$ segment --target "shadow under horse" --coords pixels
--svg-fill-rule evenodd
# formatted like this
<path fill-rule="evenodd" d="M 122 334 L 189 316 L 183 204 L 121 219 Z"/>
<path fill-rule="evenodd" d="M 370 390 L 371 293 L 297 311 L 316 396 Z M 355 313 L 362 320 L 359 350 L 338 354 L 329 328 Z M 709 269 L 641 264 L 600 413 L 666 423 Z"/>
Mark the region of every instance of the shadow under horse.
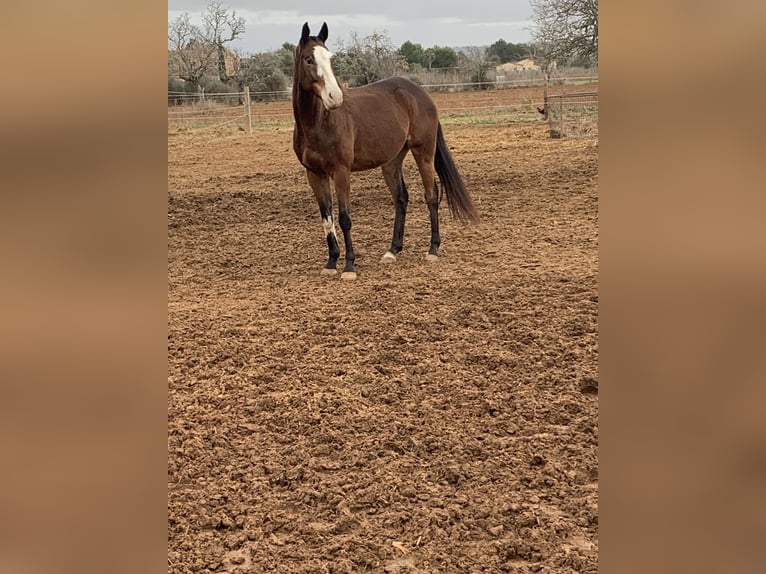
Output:
<path fill-rule="evenodd" d="M 382 257 L 382 262 L 393 262 L 402 250 L 408 195 L 402 173 L 402 165 L 407 152 L 411 151 L 422 179 L 430 218 L 431 236 L 427 260 L 436 260 L 440 244 L 438 207 L 440 200 L 437 173 L 445 193 L 451 213 L 458 220 L 475 223 L 479 221 L 478 213 L 449 152 L 443 134 L 436 107 L 428 93 L 415 83 L 400 77 L 388 78 L 363 87 L 341 89 L 331 68 L 331 54 L 325 45 L 328 35 L 327 23 L 323 24 L 318 35 L 311 36 L 306 22 L 296 49 L 292 100 L 295 121 L 293 147 L 299 161 L 306 169 L 308 181 L 318 203 L 330 257 L 321 273 L 335 275 L 340 251 L 334 224 L 331 179 L 337 196 L 339 219 L 345 245 L 345 263 L 341 279 L 356 279 L 355 257 L 351 235 L 350 200 L 350 173 L 381 167 L 384 178 L 393 198 L 395 217 L 391 247 Z"/>

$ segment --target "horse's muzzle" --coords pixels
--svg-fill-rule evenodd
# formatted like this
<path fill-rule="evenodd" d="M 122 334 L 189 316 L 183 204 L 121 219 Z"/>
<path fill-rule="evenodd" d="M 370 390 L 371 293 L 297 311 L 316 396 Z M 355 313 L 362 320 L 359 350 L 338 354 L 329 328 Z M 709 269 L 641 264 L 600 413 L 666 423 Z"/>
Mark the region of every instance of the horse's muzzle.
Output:
<path fill-rule="evenodd" d="M 326 109 L 331 110 L 339 108 L 343 102 L 343 97 L 342 92 L 338 91 L 337 93 L 328 92 L 326 96 L 322 98 L 322 102 Z"/>

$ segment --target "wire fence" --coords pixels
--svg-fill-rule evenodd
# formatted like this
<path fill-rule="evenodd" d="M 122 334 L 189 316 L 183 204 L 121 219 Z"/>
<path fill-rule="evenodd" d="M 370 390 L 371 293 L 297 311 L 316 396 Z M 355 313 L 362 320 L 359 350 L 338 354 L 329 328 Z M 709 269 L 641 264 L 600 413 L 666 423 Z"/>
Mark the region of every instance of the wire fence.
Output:
<path fill-rule="evenodd" d="M 579 93 L 567 93 L 548 95 L 546 105 L 550 136 L 554 138 L 567 137 L 598 137 L 598 92 L 581 92 Z"/>
<path fill-rule="evenodd" d="M 168 133 L 192 133 L 204 130 L 209 130 L 238 123 L 245 130 L 248 120 L 244 104 L 242 105 L 231 106 L 226 103 L 211 98 L 202 102 L 192 101 L 188 106 L 178 106 L 168 110 Z"/>
<path fill-rule="evenodd" d="M 598 137 L 598 77 L 566 77 L 562 83 L 550 82 L 546 87 L 535 78 L 508 80 L 489 84 L 467 83 L 422 85 L 431 94 L 437 106 L 442 123 L 446 125 L 548 122 L 551 137 Z M 247 87 L 245 92 L 223 93 L 168 92 L 168 134 L 179 135 L 200 132 L 227 134 L 267 127 L 292 125 L 293 120 L 291 90 L 264 92 L 248 92 Z"/>

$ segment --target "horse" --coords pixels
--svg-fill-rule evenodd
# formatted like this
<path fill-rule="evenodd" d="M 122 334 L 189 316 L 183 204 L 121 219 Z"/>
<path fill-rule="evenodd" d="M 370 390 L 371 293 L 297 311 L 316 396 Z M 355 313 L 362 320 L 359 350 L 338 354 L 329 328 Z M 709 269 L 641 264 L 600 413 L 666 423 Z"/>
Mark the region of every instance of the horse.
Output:
<path fill-rule="evenodd" d="M 403 247 L 405 221 L 409 197 L 402 173 L 402 165 L 407 153 L 412 152 L 423 183 L 431 230 L 430 244 L 426 260 L 437 261 L 440 242 L 438 207 L 441 199 L 436 174 L 441 182 L 452 216 L 461 222 L 479 223 L 479 214 L 447 147 L 435 104 L 427 92 L 412 81 L 399 77 L 393 77 L 357 88 L 341 88 L 332 70 L 331 53 L 326 47 L 328 28 L 325 21 L 316 37 L 312 35 L 306 21 L 295 52 L 292 100 L 295 123 L 293 133 L 293 149 L 299 161 L 306 170 L 307 178 L 318 204 L 329 255 L 321 275 L 335 275 L 340 252 L 333 216 L 332 182 L 337 196 L 339 225 L 343 233 L 345 252 L 345 264 L 340 278 L 347 280 L 356 279 L 355 256 L 351 235 L 350 200 L 350 173 L 380 168 L 394 203 L 395 217 L 391 245 L 382 258 L 383 263 L 394 262 Z"/>

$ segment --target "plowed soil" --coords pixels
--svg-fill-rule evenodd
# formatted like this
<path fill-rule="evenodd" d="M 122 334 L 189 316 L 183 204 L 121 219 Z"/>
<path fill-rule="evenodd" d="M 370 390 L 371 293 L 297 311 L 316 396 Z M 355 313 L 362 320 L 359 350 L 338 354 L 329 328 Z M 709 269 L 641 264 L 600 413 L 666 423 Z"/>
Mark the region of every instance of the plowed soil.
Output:
<path fill-rule="evenodd" d="M 319 275 L 328 255 L 317 206 L 291 148 L 291 128 L 282 126 L 214 138 L 208 133 L 169 136 L 169 399 L 168 470 L 169 572 L 290 573 L 360 573 L 597 572 L 598 539 L 597 388 L 597 140 L 549 139 L 545 123 L 520 125 L 445 125 L 445 136 L 484 222 L 471 228 L 450 219 L 445 203 L 442 207 L 442 246 L 438 263 L 425 262 L 429 239 L 428 216 L 413 159 L 404 161 L 410 198 L 404 250 L 393 265 L 379 262 L 391 242 L 393 206 L 379 170 L 352 176 L 352 215 L 358 277 L 354 283 Z"/>

